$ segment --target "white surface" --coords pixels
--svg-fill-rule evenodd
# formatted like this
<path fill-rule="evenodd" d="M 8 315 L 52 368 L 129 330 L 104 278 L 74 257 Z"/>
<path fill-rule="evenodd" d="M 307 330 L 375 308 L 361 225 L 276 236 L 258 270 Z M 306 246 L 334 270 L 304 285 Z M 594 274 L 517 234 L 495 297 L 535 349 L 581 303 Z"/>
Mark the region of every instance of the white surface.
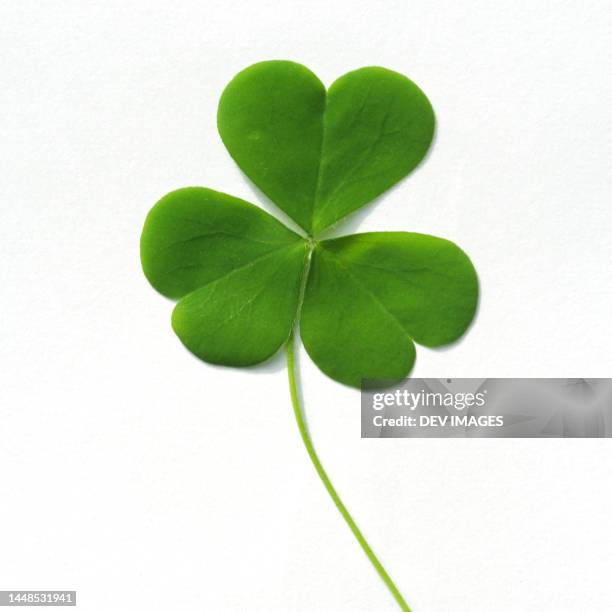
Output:
<path fill-rule="evenodd" d="M 140 270 L 137 241 L 146 212 L 167 191 L 184 185 L 205 185 L 258 201 L 222 146 L 215 127 L 216 103 L 224 85 L 239 69 L 264 58 L 286 58 L 304 62 L 328 84 L 349 69 L 378 63 L 415 79 L 432 100 L 439 121 L 436 144 L 425 165 L 375 206 L 351 219 L 343 230 L 415 230 L 455 239 L 473 258 L 482 282 L 482 301 L 477 321 L 462 343 L 444 351 L 419 350 L 415 376 L 612 376 L 612 213 L 610 208 L 612 143 L 611 6 L 609 1 L 346 2 L 200 1 L 186 2 L 6 2 L 0 11 L 2 49 L 1 138 L 0 311 L 0 589 L 76 589 L 82 611 L 391 611 L 397 609 L 332 506 L 305 455 L 291 415 L 283 359 L 250 371 L 212 368 L 189 356 L 168 325 L 172 305 L 150 289 Z M 327 379 L 302 356 L 306 408 L 317 447 L 336 485 L 416 612 L 606 611 L 612 608 L 609 576 L 611 441 L 360 440 L 358 394 Z"/>

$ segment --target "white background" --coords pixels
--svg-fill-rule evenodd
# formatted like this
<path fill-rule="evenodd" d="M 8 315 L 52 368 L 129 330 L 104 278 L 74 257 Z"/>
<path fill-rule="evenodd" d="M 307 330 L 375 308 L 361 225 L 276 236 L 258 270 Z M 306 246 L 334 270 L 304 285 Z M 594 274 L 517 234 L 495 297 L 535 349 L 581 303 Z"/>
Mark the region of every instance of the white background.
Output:
<path fill-rule="evenodd" d="M 216 104 L 223 87 L 237 71 L 261 59 L 284 58 L 306 63 L 327 84 L 348 70 L 374 64 L 396 69 L 416 81 L 430 97 L 439 119 L 435 148 L 421 168 L 376 204 L 351 218 L 341 231 L 408 230 L 430 233 L 457 241 L 471 256 L 481 276 L 482 296 L 477 322 L 459 344 L 441 351 L 419 349 L 415 376 L 498 376 L 612 376 L 612 175 L 611 1 L 318 1 L 189 2 L 5 2 L 0 12 L 1 64 L 0 385 L 0 589 L 76 589 L 82 611 L 393 611 L 396 607 L 332 505 L 308 461 L 291 414 L 283 356 L 248 372 L 212 367 L 194 359 L 174 336 L 169 323 L 172 304 L 155 293 L 140 273 L 138 238 L 147 210 L 166 192 L 185 185 L 204 185 L 261 203 L 223 148 L 215 127 Z M 328 380 L 301 354 L 306 410 L 317 448 L 339 491 L 416 612 L 605 611 L 612 609 L 610 574 L 612 445 L 609 440 L 360 440 L 358 393 Z"/>

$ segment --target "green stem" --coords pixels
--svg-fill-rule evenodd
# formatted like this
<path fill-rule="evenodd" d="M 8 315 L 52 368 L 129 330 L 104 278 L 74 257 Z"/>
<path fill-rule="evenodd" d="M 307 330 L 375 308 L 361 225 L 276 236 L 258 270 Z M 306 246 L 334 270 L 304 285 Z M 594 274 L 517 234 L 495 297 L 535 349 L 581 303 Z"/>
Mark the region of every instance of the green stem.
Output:
<path fill-rule="evenodd" d="M 411 612 L 409 607 L 387 572 L 376 556 L 336 491 L 319 459 L 312 442 L 300 403 L 296 377 L 294 342 L 294 336 L 292 332 L 286 346 L 288 367 L 289 383 L 292 403 L 295 416 L 300 434 L 309 456 L 319 476 L 331 498 L 370 561 L 402 610 L 406 612 Z"/>

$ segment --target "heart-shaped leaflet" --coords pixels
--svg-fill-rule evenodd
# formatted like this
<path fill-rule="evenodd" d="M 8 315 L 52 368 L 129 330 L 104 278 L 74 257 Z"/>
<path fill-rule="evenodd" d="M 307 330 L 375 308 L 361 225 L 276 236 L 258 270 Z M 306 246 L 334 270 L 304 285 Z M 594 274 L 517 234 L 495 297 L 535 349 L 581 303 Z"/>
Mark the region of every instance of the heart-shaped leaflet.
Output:
<path fill-rule="evenodd" d="M 314 235 L 375 198 L 411 172 L 425 156 L 433 137 L 435 122 L 433 110 L 427 98 L 415 84 L 403 75 L 381 67 L 367 67 L 350 72 L 336 80 L 327 92 L 320 80 L 304 66 L 288 61 L 269 61 L 256 64 L 242 71 L 228 84 L 221 98 L 218 113 L 218 129 L 228 151 L 246 174 L 262 191 L 309 234 Z"/>

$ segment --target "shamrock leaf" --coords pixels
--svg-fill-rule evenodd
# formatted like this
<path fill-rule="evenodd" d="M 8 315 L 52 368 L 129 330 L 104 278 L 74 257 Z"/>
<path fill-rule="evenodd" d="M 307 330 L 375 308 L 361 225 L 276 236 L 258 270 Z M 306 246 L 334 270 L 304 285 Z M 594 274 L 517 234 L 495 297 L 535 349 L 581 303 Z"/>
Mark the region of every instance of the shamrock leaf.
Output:
<path fill-rule="evenodd" d="M 338 79 L 327 92 L 317 77 L 304 66 L 288 61 L 270 61 L 256 64 L 239 73 L 229 84 L 221 97 L 218 114 L 219 132 L 230 154 L 251 180 L 273 201 L 310 234 L 316 234 L 338 220 L 369 202 L 411 172 L 425 156 L 432 140 L 435 120 L 430 103 L 421 90 L 403 75 L 378 67 L 363 68 L 349 73 Z"/>
<path fill-rule="evenodd" d="M 142 233 L 141 254 L 144 272 L 153 286 L 169 298 L 180 298 L 172 317 L 173 328 L 186 347 L 206 362 L 243 367 L 266 360 L 285 343 L 299 314 L 301 283 L 306 283 L 301 324 L 302 337 L 309 355 L 326 374 L 348 385 L 359 386 L 364 379 L 391 380 L 407 376 L 415 361 L 414 341 L 427 346 L 439 346 L 456 340 L 467 328 L 475 312 L 478 292 L 476 274 L 467 256 L 451 242 L 429 236 L 397 232 L 359 235 L 317 242 L 312 235 L 371 200 L 411 171 L 425 155 L 434 131 L 434 118 L 430 103 L 418 87 L 400 74 L 381 68 L 362 68 L 339 78 L 327 92 L 317 77 L 303 66 L 285 60 L 258 63 L 238 74 L 225 89 L 219 104 L 218 129 L 229 151 L 250 178 L 310 235 L 307 239 L 293 232 L 259 208 L 228 195 L 201 188 L 181 189 L 165 196 L 150 212 Z"/>
<path fill-rule="evenodd" d="M 248 177 L 305 231 L 305 236 L 292 231 L 258 207 L 231 196 L 200 187 L 182 188 L 163 197 L 148 214 L 141 237 L 141 260 L 145 276 L 160 293 L 178 301 L 171 320 L 175 332 L 188 349 L 206 362 L 231 366 L 247 366 L 262 362 L 286 345 L 291 398 L 301 437 L 321 480 L 364 551 L 403 611 L 410 608 L 363 536 L 332 485 L 314 449 L 299 401 L 295 371 L 293 332 L 299 323 L 305 348 L 321 370 L 334 379 L 351 386 L 401 379 L 410 373 L 415 360 L 415 342 L 432 348 L 457 340 L 469 326 L 478 304 L 477 275 L 468 257 L 452 242 L 431 236 L 406 232 L 366 233 L 321 241 L 320 232 L 369 202 L 410 173 L 426 155 L 434 133 L 434 115 L 428 99 L 416 85 L 400 74 L 381 68 L 362 68 L 339 78 L 327 91 L 317 77 L 303 66 L 283 60 L 256 64 L 238 74 L 225 89 L 218 108 L 218 129 L 229 152 Z"/>

